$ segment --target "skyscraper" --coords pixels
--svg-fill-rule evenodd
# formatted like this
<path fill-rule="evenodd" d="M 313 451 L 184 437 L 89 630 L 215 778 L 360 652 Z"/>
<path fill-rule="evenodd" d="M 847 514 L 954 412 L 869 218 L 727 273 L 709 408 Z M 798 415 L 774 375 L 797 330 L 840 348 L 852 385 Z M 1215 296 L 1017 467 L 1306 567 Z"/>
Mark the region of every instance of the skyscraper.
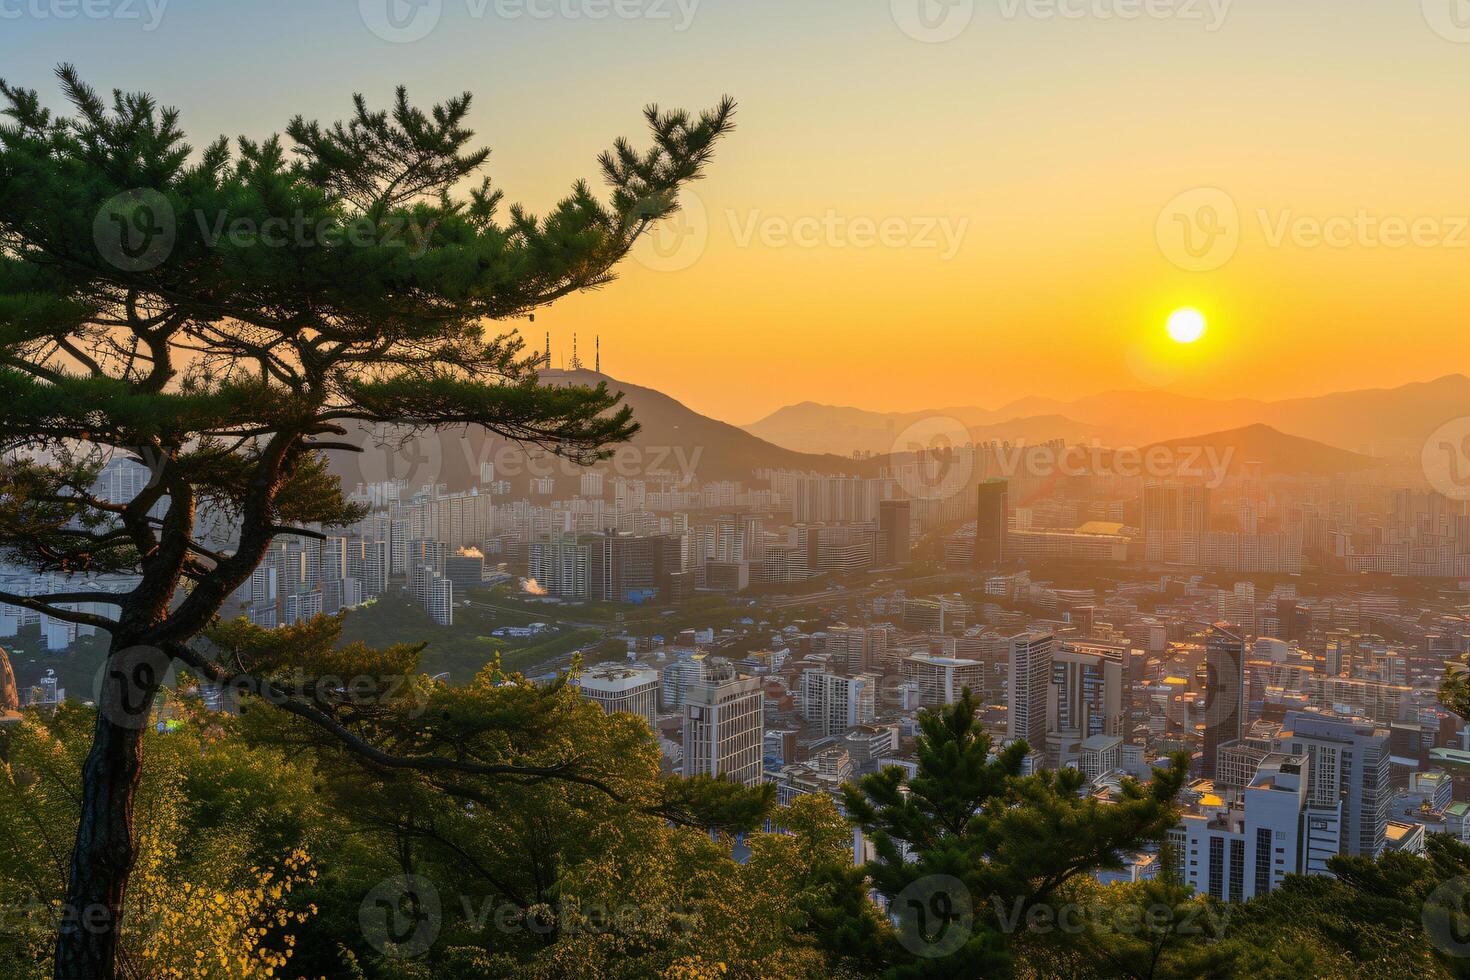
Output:
<path fill-rule="evenodd" d="M 879 502 L 878 565 L 883 566 L 908 565 L 911 555 L 911 509 L 909 500 L 885 500 Z"/>
<path fill-rule="evenodd" d="M 1033 632 L 1013 636 L 1010 642 L 1009 667 L 1007 735 L 1026 740 L 1033 752 L 1044 754 L 1047 750 L 1047 711 L 1049 690 L 1053 674 L 1053 634 Z"/>
<path fill-rule="evenodd" d="M 974 560 L 977 565 L 992 566 L 1002 563 L 1006 556 L 1006 538 L 1009 526 L 1008 482 L 1003 479 L 991 479 L 979 484 Z"/>
<path fill-rule="evenodd" d="M 1202 774 L 1208 777 L 1215 776 L 1218 750 L 1223 744 L 1240 739 L 1244 715 L 1245 691 L 1244 677 L 1245 645 L 1243 635 L 1234 625 L 1217 622 L 1206 636 L 1206 690 Z"/>
<path fill-rule="evenodd" d="M 1274 751 L 1308 755 L 1311 759 L 1309 797 L 1316 806 L 1342 805 L 1341 853 L 1372 858 L 1381 855 L 1386 845 L 1393 792 L 1390 783 L 1390 735 L 1388 729 L 1360 721 L 1295 711 L 1287 713 L 1282 729 L 1273 741 Z"/>
<path fill-rule="evenodd" d="M 822 736 L 841 735 L 857 725 L 872 723 L 875 715 L 875 698 L 878 679 L 871 675 L 843 676 L 824 671 L 808 670 L 801 675 L 800 693 L 802 714 L 814 731 Z"/>
<path fill-rule="evenodd" d="M 764 697 L 758 677 L 738 676 L 728 663 L 707 664 L 704 680 L 691 685 L 684 695 L 683 747 L 684 753 L 683 772 L 685 776 L 706 775 L 719 777 L 750 787 L 760 783 L 762 776 L 763 722 Z"/>
<path fill-rule="evenodd" d="M 586 670 L 578 680 L 577 686 L 584 697 L 599 704 L 607 714 L 625 712 L 643 717 L 651 729 L 656 729 L 658 700 L 661 681 L 659 672 L 651 668 L 617 663 L 603 663 Z"/>

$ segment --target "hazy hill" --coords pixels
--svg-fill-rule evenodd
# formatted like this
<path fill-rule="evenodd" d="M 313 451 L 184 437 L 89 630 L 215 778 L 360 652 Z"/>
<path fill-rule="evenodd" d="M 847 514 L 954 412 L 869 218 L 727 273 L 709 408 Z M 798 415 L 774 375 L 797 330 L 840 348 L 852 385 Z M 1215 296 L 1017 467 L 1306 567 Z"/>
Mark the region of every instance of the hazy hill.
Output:
<path fill-rule="evenodd" d="M 699 481 L 749 480 L 754 471 L 765 468 L 782 468 L 834 473 L 876 473 L 877 463 L 800 452 L 774 445 L 730 424 L 703 416 L 660 392 L 587 371 L 548 370 L 540 373 L 545 383 L 594 385 L 601 381 L 621 393 L 642 427 L 636 438 L 618 450 L 618 456 L 597 466 L 609 476 L 640 478 L 657 474 L 692 475 Z M 364 454 L 333 453 L 332 466 L 350 489 L 358 483 L 380 482 L 391 477 L 406 479 L 413 486 L 444 483 L 452 492 L 476 485 L 481 463 L 495 463 L 497 479 L 509 479 L 517 493 L 524 493 L 531 476 L 549 472 L 558 480 L 557 494 L 575 493 L 582 470 L 539 453 L 541 473 L 533 473 L 523 451 L 478 429 L 451 429 L 403 442 L 392 433 L 357 433 L 357 440 L 370 448 Z"/>
<path fill-rule="evenodd" d="M 996 412 L 972 406 L 916 412 L 875 412 L 851 407 L 829 406 L 809 401 L 785 407 L 758 421 L 743 427 L 748 432 L 780 446 L 804 452 L 850 454 L 853 450 L 887 454 L 905 430 L 916 422 L 935 415 L 954 419 L 963 426 L 978 426 L 998 421 L 1006 417 Z"/>
<path fill-rule="evenodd" d="M 1178 465 L 1198 467 L 1204 460 L 1219 460 L 1231 475 L 1239 474 L 1243 465 L 1260 462 L 1263 475 L 1317 477 L 1355 473 L 1382 465 L 1380 460 L 1308 439 L 1290 435 L 1264 424 L 1255 424 L 1242 428 L 1165 441 L 1143 449 L 1145 455 L 1156 446 L 1170 449 Z"/>

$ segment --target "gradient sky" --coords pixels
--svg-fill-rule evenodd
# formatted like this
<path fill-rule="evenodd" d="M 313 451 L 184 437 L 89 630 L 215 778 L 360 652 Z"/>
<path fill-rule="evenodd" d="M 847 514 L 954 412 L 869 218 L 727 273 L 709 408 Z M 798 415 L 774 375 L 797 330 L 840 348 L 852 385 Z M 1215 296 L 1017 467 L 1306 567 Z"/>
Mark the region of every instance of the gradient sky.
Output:
<path fill-rule="evenodd" d="M 478 96 L 472 124 L 494 152 L 490 173 L 512 199 L 543 211 L 618 134 L 639 138 L 644 103 L 701 108 L 728 92 L 741 102 L 739 120 L 677 231 L 644 245 L 611 288 L 565 301 L 538 316 L 532 339 L 551 329 L 555 345 L 600 333 L 609 374 L 666 391 L 702 412 L 743 423 L 802 399 L 888 410 L 1000 403 L 1029 394 L 1066 396 L 1158 385 L 1211 396 L 1284 397 L 1423 380 L 1470 368 L 1470 30 L 1448 16 L 1457 0 L 1293 0 L 996 0 L 950 0 L 958 35 L 944 42 L 917 40 L 908 0 L 615 0 L 648 16 L 593 18 L 614 0 L 424 0 L 434 29 L 408 44 L 384 40 L 366 26 L 385 0 L 166 3 L 154 29 L 145 0 L 89 0 L 105 17 L 72 16 L 67 0 L 0 0 L 0 71 L 58 104 L 51 68 L 70 60 L 99 88 L 146 89 L 180 110 L 196 145 L 217 134 L 269 134 L 297 112 L 328 121 L 343 116 L 355 90 L 382 105 L 400 81 L 424 103 L 468 88 Z M 1212 252 L 1191 259 L 1171 236 L 1224 200 L 1239 214 Z M 1339 247 L 1313 244 L 1312 223 L 1334 218 L 1362 226 L 1397 218 L 1419 239 L 1395 247 L 1353 226 Z M 1206 339 L 1187 349 L 1162 340 L 1168 312 L 1195 305 L 1211 320 Z M 863 239 L 863 222 L 888 229 L 886 243 Z M 1163 17 L 1107 17 L 1151 5 Z"/>

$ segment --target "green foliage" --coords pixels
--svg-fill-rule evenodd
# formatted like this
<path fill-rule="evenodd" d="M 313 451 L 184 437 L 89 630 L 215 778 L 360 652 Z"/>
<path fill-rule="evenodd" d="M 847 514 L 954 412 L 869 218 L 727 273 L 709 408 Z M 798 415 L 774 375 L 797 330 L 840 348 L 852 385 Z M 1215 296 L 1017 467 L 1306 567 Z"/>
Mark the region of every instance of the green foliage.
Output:
<path fill-rule="evenodd" d="M 948 976 L 1008 970 L 1013 933 L 1034 910 L 1054 907 L 1070 883 L 1096 870 L 1121 868 L 1124 855 L 1163 838 L 1179 818 L 1173 800 L 1188 771 L 1182 757 L 1166 770 L 1156 770 L 1150 785 L 1125 782 L 1120 798 L 1107 801 L 1077 795 L 1085 780 L 1075 769 L 1020 775 L 1028 746 L 1019 742 L 991 757 L 991 741 L 976 722 L 976 702 L 967 690 L 956 704 L 921 714 L 917 774 L 907 781 L 897 766 L 867 777 L 845 790 L 848 815 L 869 836 L 877 855 L 867 868 L 874 887 L 901 913 L 911 901 L 922 906 L 933 897 L 925 891 L 934 882 L 944 883 L 944 905 L 933 906 L 965 939 L 957 948 L 927 946 L 924 935 L 885 935 L 881 952 L 894 976 Z"/>
<path fill-rule="evenodd" d="M 185 712 L 168 734 L 150 734 L 147 740 L 153 763 L 138 790 L 138 856 L 122 936 L 123 959 L 150 977 L 264 978 L 290 961 L 295 931 L 313 912 L 301 895 L 317 876 L 308 856 L 315 848 L 320 812 L 310 788 L 310 773 L 272 749 L 249 750 L 238 738 L 227 737 L 228 722 L 216 719 L 205 725 Z M 90 710 L 65 706 L 49 717 L 31 711 L 0 734 L 5 762 L 0 783 L 0 903 L 6 917 L 0 932 L 0 954 L 9 977 L 49 977 L 53 919 L 66 891 L 68 854 L 79 816 L 80 773 L 94 717 Z"/>
<path fill-rule="evenodd" d="M 1458 954 L 1458 937 L 1463 935 L 1464 876 L 1470 875 L 1470 848 L 1448 835 L 1428 835 L 1425 857 L 1389 852 L 1377 860 L 1341 855 L 1328 862 L 1335 878 L 1290 876 L 1278 890 L 1245 904 L 1231 920 L 1229 938 L 1241 949 L 1243 960 L 1264 975 L 1422 977 L 1470 975 L 1470 961 Z M 1458 881 L 1461 887 L 1442 900 L 1432 900 L 1443 887 L 1453 888 Z"/>

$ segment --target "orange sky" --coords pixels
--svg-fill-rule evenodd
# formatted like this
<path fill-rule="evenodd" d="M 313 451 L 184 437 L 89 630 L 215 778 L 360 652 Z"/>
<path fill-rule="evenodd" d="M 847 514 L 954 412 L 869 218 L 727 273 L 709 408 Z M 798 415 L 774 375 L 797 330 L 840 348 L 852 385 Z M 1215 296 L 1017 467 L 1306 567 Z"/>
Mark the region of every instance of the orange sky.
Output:
<path fill-rule="evenodd" d="M 7 78 L 54 93 L 47 74 L 56 61 L 73 60 L 101 87 L 146 88 L 180 109 L 197 142 L 215 134 L 278 131 L 294 113 L 338 119 L 354 90 L 381 104 L 400 80 L 425 101 L 469 88 L 479 96 L 472 124 L 495 151 L 489 171 L 510 198 L 544 211 L 617 135 L 639 137 L 639 108 L 648 101 L 699 108 L 730 92 L 741 102 L 739 129 L 722 148 L 685 224 L 694 234 L 643 245 L 619 283 L 544 311 L 529 335 L 602 337 L 606 370 L 729 421 L 750 422 L 787 403 L 810 400 L 890 410 L 1004 402 L 1028 394 L 1067 396 L 1160 384 L 1212 396 L 1283 397 L 1422 380 L 1470 368 L 1466 283 L 1470 281 L 1470 34 L 1447 16 L 1455 0 L 1330 5 L 1248 0 L 1161 0 L 1166 16 L 1125 19 L 1126 0 L 954 0 L 961 19 L 947 41 L 916 39 L 911 0 L 745 0 L 735 3 L 659 0 L 643 18 L 595 20 L 570 0 L 553 16 L 499 16 L 484 4 L 440 0 L 432 30 L 408 44 L 382 39 L 349 4 L 283 8 L 269 25 L 243 4 L 168 5 L 156 29 L 94 22 L 8 22 Z M 1207 338 L 1189 349 L 1160 342 L 1169 310 L 1196 305 L 1210 318 Z M 1214 252 L 1184 252 L 1179 221 L 1223 230 Z"/>

